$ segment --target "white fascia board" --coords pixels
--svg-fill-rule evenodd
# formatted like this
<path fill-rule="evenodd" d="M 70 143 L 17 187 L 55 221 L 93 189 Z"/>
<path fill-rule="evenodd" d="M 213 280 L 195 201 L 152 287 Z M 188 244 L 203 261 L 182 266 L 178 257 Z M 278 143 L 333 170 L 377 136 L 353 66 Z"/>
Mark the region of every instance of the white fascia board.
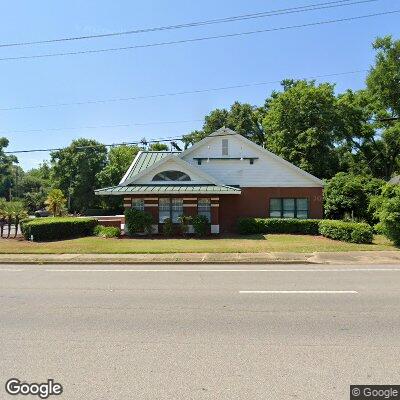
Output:
<path fill-rule="evenodd" d="M 204 138 L 190 147 L 179 154 L 179 158 L 183 159 L 186 156 L 191 153 L 198 148 L 203 146 L 205 145 L 212 140 L 212 136 L 208 136 Z"/>
<path fill-rule="evenodd" d="M 179 165 L 184 169 L 183 172 L 191 172 L 198 175 L 204 179 L 207 183 L 211 183 L 217 185 L 223 185 L 214 178 L 208 174 L 193 166 L 184 160 L 182 160 L 179 156 L 173 155 L 168 155 L 155 163 L 134 176 L 129 182 L 125 182 L 125 185 L 134 183 L 136 181 L 149 173 L 165 163 L 171 160 Z"/>
<path fill-rule="evenodd" d="M 324 186 L 323 181 L 309 173 L 299 168 L 293 164 L 280 157 L 255 143 L 241 135 L 227 128 L 221 128 L 210 135 L 206 137 L 178 155 L 181 158 L 183 158 L 191 153 L 198 148 L 204 146 L 214 138 L 218 136 L 225 136 L 224 132 L 226 131 L 226 136 L 233 135 L 244 143 L 250 147 L 263 154 L 267 154 L 268 155 L 275 160 L 288 167 L 322 187 Z"/>
<path fill-rule="evenodd" d="M 288 167 L 307 178 L 316 183 L 322 187 L 325 185 L 322 180 L 309 173 L 305 171 L 279 156 L 260 146 L 248 139 L 241 135 L 237 134 L 240 140 L 262 153 L 266 153 L 272 158 L 284 165 Z"/>
<path fill-rule="evenodd" d="M 135 157 L 127 171 L 119 183 L 119 185 L 127 186 L 125 185 L 127 184 L 123 185 L 125 181 L 129 175 L 136 163 L 138 159 L 141 155 L 143 152 L 144 151 L 139 151 Z"/>
<path fill-rule="evenodd" d="M 220 136 L 241 136 L 234 131 L 228 128 L 223 127 L 212 133 L 179 154 L 179 158 L 183 158 L 187 155 L 191 153 L 198 148 L 204 146 L 214 138 Z"/>

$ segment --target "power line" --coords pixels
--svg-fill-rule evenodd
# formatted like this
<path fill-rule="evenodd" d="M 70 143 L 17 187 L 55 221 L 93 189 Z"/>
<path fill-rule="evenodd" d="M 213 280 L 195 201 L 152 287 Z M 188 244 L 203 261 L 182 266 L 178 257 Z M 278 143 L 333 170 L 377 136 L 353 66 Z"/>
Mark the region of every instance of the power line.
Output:
<path fill-rule="evenodd" d="M 159 139 L 147 140 L 142 139 L 141 141 L 131 142 L 125 142 L 109 144 L 90 145 L 86 146 L 76 146 L 75 149 L 78 150 L 82 150 L 94 148 L 105 147 L 125 146 L 126 145 L 140 145 L 152 143 L 167 142 L 172 142 L 182 140 L 183 137 L 178 137 L 176 138 L 163 138 Z M 6 154 L 18 154 L 25 153 L 42 152 L 46 152 L 59 151 L 65 149 L 65 148 L 50 148 L 44 149 L 44 148 L 24 150 L 9 151 L 3 152 Z"/>
<path fill-rule="evenodd" d="M 159 94 L 130 97 L 105 99 L 91 100 L 77 102 L 34 105 L 20 106 L 0 108 L 0 111 L 8 111 L 17 110 L 34 109 L 56 107 L 60 107 L 77 105 L 98 104 L 116 102 L 131 101 L 165 97 L 179 96 L 182 95 L 197 94 L 227 90 L 268 85 L 273 84 L 280 83 L 282 79 L 278 80 L 258 82 L 252 83 L 248 83 L 226 86 L 185 91 L 164 93 Z M 367 72 L 369 69 L 363 69 L 359 70 L 349 71 L 335 73 L 325 74 L 299 78 L 297 79 L 315 79 L 339 76 Z"/>
<path fill-rule="evenodd" d="M 149 140 L 143 139 L 139 141 L 131 142 L 125 142 L 108 144 L 104 144 L 81 146 L 76 146 L 75 149 L 78 150 L 82 150 L 94 148 L 105 147 L 125 146 L 138 145 L 146 145 L 151 143 L 168 142 L 172 142 L 181 141 L 185 136 L 181 136 L 179 137 L 173 137 L 153 139 Z M 24 150 L 10 151 L 6 151 L 3 153 L 8 154 L 32 153 L 34 152 L 46 152 L 59 151 L 65 149 L 65 147 L 61 148 L 51 148 L 43 149 L 45 148 L 35 149 Z M 222 136 L 228 136 L 231 134 L 220 134 L 216 135 L 213 135 L 213 137 Z"/>
<path fill-rule="evenodd" d="M 69 52 L 40 54 L 27 56 L 6 57 L 0 58 L 0 61 L 25 60 L 30 59 L 36 59 L 53 57 L 78 55 L 122 51 L 143 48 L 158 47 L 178 44 L 191 43 L 226 38 L 252 35 L 262 33 L 294 29 L 315 26 L 319 26 L 341 22 L 354 21 L 374 17 L 399 13 L 400 10 L 391 10 L 391 11 L 369 14 L 358 16 L 345 18 L 328 20 L 310 23 L 273 28 L 264 29 L 251 31 L 227 34 L 210 36 L 172 41 L 152 43 L 114 48 L 110 48 L 91 50 L 86 50 Z"/>
<path fill-rule="evenodd" d="M 146 145 L 152 143 L 181 141 L 185 136 L 181 136 L 179 137 L 161 138 L 149 140 L 143 139 L 141 141 L 129 142 L 125 142 L 109 144 L 105 144 L 82 146 L 76 146 L 75 149 L 80 150 L 103 147 L 110 147 L 130 145 Z M 8 151 L 3 152 L 7 154 L 34 153 L 32 152 L 46 152 L 59 151 L 65 149 L 65 148 L 51 148 L 43 149 L 45 148 L 24 150 Z M 390 121 L 399 120 L 399 117 L 394 117 L 390 118 L 375 120 L 373 122 Z M 220 134 L 216 135 L 213 135 L 213 137 L 220 136 L 228 136 L 231 134 Z M 369 161 L 367 165 L 373 160 L 376 156 Z"/>
<path fill-rule="evenodd" d="M 141 123 L 117 124 L 103 125 L 91 126 L 69 127 L 46 128 L 30 129 L 24 130 L 20 130 L 0 131 L 0 134 L 4 135 L 8 134 L 23 133 L 33 133 L 49 131 L 77 130 L 82 129 L 93 129 L 112 128 L 116 128 L 138 126 L 158 125 L 171 124 L 176 124 L 198 122 L 203 121 L 203 119 L 197 119 L 195 120 L 168 121 L 151 122 Z"/>
<path fill-rule="evenodd" d="M 364 0 L 349 2 L 351 0 L 339 0 L 329 2 L 319 3 L 302 6 L 261 12 L 208 20 L 198 21 L 173 25 L 153 27 L 147 28 L 101 34 L 67 37 L 43 40 L 19 42 L 8 43 L 0 44 L 0 47 L 12 47 L 56 43 L 70 41 L 74 41 L 112 37 L 142 33 L 146 33 L 159 31 L 172 30 L 224 23 L 241 21 L 245 20 L 262 18 L 311 11 L 340 7 L 359 4 L 375 2 L 379 0 Z"/>

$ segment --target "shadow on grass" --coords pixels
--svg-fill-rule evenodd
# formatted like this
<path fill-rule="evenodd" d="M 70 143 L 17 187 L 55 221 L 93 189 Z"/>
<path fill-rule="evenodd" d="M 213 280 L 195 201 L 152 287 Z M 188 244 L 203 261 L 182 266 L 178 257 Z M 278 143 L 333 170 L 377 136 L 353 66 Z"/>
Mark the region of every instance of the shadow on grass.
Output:
<path fill-rule="evenodd" d="M 185 237 L 180 235 L 167 236 L 159 235 L 153 235 L 149 236 L 143 235 L 132 236 L 126 235 L 121 236 L 120 239 L 127 240 L 133 240 L 138 239 L 142 240 L 145 239 L 150 241 L 159 240 L 169 240 L 173 239 L 188 240 L 208 241 L 213 240 L 227 239 L 246 240 L 267 240 L 266 235 L 259 234 L 249 235 L 222 234 L 213 236 L 210 235 L 202 237 L 198 237 L 194 235 L 189 235 Z"/>

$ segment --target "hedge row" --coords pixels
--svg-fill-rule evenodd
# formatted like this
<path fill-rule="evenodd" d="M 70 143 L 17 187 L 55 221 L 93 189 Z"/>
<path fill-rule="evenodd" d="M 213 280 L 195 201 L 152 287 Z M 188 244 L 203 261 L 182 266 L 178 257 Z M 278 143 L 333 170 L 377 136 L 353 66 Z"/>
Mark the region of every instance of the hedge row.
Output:
<path fill-rule="evenodd" d="M 373 235 L 373 228 L 369 225 L 365 223 L 348 222 L 335 220 L 314 220 L 310 219 L 306 220 L 296 219 L 278 219 L 244 218 L 239 220 L 238 225 L 239 234 L 267 234 L 275 233 L 298 234 L 316 235 L 320 234 L 326 237 L 338 240 L 356 243 L 372 243 Z"/>
<path fill-rule="evenodd" d="M 238 228 L 240 234 L 260 234 L 277 233 L 300 234 L 319 235 L 319 224 L 320 220 L 306 219 L 282 219 L 272 218 L 268 219 L 256 218 L 244 218 L 239 220 Z"/>
<path fill-rule="evenodd" d="M 369 224 L 365 223 L 348 222 L 344 221 L 336 220 L 321 220 L 319 227 L 320 234 L 324 236 L 332 239 L 355 243 L 372 243 L 373 237 L 373 228 Z"/>
<path fill-rule="evenodd" d="M 41 241 L 59 240 L 84 236 L 90 236 L 94 234 L 94 228 L 98 225 L 98 221 L 92 218 L 58 217 L 51 218 L 41 218 L 25 221 L 22 225 L 22 232 L 26 240 Z"/>

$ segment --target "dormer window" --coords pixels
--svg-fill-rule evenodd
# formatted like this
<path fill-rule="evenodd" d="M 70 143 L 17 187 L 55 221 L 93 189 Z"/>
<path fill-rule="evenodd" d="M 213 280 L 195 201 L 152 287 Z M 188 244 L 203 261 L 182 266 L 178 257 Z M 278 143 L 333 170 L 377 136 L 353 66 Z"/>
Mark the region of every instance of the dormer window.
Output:
<path fill-rule="evenodd" d="M 152 181 L 191 181 L 190 177 L 185 173 L 180 171 L 172 170 L 167 170 L 169 171 L 164 171 L 157 174 L 153 177 Z"/>
<path fill-rule="evenodd" d="M 228 139 L 222 139 L 222 156 L 228 156 L 229 154 L 228 143 Z"/>

